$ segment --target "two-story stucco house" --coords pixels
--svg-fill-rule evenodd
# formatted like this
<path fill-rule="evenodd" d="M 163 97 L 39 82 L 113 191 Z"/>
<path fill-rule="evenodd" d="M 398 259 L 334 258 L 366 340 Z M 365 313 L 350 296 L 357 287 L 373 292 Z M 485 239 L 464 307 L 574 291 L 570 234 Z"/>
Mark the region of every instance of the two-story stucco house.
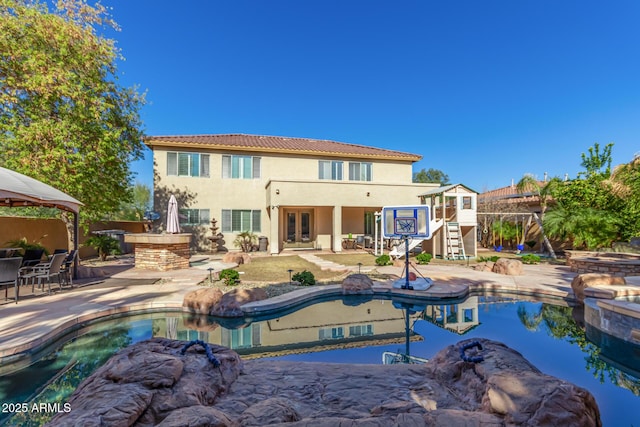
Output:
<path fill-rule="evenodd" d="M 156 176 L 155 187 L 186 189 L 195 196 L 183 214 L 187 217 L 186 224 L 208 226 L 211 219 L 216 218 L 229 250 L 237 249 L 231 244 L 238 232 L 249 231 L 268 239 L 268 251 L 274 255 L 287 248 L 305 248 L 328 249 L 338 252 L 343 250 L 343 239 L 348 236 L 374 236 L 375 214 L 382 206 L 421 204 L 420 195 L 437 188 L 438 184 L 412 184 L 412 164 L 421 159 L 421 155 L 332 141 L 299 138 L 234 134 L 222 135 L 166 136 L 149 137 L 145 142 L 153 150 Z M 165 209 L 156 203 L 158 211 Z"/>

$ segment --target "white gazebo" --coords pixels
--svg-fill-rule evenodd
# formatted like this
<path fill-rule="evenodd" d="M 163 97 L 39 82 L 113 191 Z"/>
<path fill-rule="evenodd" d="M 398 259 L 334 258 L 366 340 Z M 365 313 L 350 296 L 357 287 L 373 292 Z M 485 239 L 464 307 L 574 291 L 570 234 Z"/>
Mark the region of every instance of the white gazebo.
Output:
<path fill-rule="evenodd" d="M 82 203 L 69 195 L 49 185 L 35 179 L 8 169 L 0 167 L 0 206 L 15 207 L 26 207 L 30 206 L 43 207 L 51 207 L 73 213 L 74 219 L 74 249 L 78 250 L 78 243 L 79 225 L 78 216 L 80 207 Z M 77 262 L 74 266 L 74 276 L 77 270 Z"/>

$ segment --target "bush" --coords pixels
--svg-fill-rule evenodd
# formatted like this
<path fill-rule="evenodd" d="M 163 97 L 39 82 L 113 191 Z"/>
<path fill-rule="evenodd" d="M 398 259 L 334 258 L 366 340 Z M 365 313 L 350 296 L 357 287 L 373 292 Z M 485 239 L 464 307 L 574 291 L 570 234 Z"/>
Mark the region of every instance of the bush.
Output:
<path fill-rule="evenodd" d="M 501 257 L 497 256 L 492 256 L 490 257 L 478 257 L 477 261 L 480 262 L 486 262 L 488 261 L 493 262 L 497 262 L 497 260 Z"/>
<path fill-rule="evenodd" d="M 245 231 L 240 233 L 239 233 L 233 243 L 237 247 L 239 247 L 242 251 L 247 253 L 252 251 L 258 240 L 258 236 L 250 231 Z"/>
<path fill-rule="evenodd" d="M 521 257 L 521 261 L 525 264 L 537 264 L 539 263 L 541 259 L 538 255 L 532 254 L 526 254 Z"/>
<path fill-rule="evenodd" d="M 304 271 L 296 273 L 292 277 L 292 279 L 297 282 L 304 286 L 311 286 L 316 284 L 314 274 L 306 270 L 302 270 Z"/>
<path fill-rule="evenodd" d="M 425 253 L 421 253 L 416 256 L 416 260 L 418 264 L 427 264 L 431 261 L 432 257 L 433 256 L 429 253 L 423 252 Z"/>
<path fill-rule="evenodd" d="M 120 241 L 115 238 L 105 234 L 99 234 L 92 236 L 85 241 L 84 245 L 89 246 L 97 250 L 100 260 L 105 261 L 108 255 L 113 255 L 120 254 Z"/>
<path fill-rule="evenodd" d="M 219 278 L 224 281 L 224 282 L 226 286 L 230 286 L 234 285 L 238 282 L 239 282 L 240 275 L 239 275 L 238 271 L 237 271 L 233 269 L 223 269 L 219 274 Z"/>
<path fill-rule="evenodd" d="M 385 266 L 391 264 L 391 259 L 389 256 L 389 255 L 384 254 L 380 256 L 375 260 L 376 265 L 381 266 Z"/>

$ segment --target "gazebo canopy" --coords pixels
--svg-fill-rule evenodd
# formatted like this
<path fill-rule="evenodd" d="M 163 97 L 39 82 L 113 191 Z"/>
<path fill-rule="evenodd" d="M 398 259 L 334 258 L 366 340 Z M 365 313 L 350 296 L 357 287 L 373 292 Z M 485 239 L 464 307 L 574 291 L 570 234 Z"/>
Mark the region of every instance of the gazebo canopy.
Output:
<path fill-rule="evenodd" d="M 52 187 L 40 181 L 8 169 L 0 167 L 0 206 L 17 207 L 31 206 L 52 207 L 71 212 L 77 215 L 82 204 L 81 202 L 63 192 Z"/>

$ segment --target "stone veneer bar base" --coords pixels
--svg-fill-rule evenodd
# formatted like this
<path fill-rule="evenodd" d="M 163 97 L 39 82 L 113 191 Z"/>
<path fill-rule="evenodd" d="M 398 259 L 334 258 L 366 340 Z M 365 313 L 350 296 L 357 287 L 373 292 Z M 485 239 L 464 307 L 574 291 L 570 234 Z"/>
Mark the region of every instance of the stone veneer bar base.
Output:
<path fill-rule="evenodd" d="M 135 268 L 158 271 L 165 271 L 189 268 L 191 234 L 185 233 L 181 234 L 125 234 L 125 242 L 134 244 L 134 250 Z"/>
<path fill-rule="evenodd" d="M 640 275 L 640 255 L 631 253 L 604 252 L 586 251 L 572 251 L 566 251 L 566 264 L 570 267 L 571 271 L 579 274 L 590 273 L 600 273 L 623 277 Z"/>

